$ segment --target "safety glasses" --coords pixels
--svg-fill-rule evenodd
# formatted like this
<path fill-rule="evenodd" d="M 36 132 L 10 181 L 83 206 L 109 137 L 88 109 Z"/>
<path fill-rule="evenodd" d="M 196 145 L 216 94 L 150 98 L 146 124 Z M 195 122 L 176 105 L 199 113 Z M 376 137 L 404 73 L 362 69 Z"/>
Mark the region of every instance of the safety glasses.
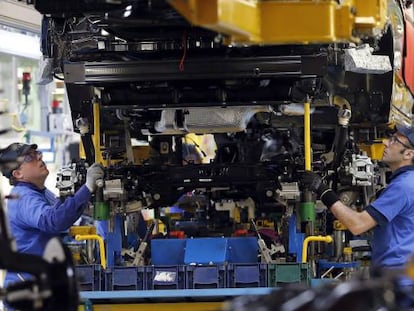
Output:
<path fill-rule="evenodd" d="M 35 160 L 37 160 L 42 157 L 42 152 L 40 151 L 34 150 L 24 155 L 23 162 L 25 163 L 29 163 Z"/>
<path fill-rule="evenodd" d="M 408 149 L 414 149 L 414 147 L 406 144 L 399 139 L 397 135 L 393 134 L 395 135 L 391 135 L 388 139 L 390 144 L 393 144 L 398 143 L 402 145 L 404 147 Z"/>

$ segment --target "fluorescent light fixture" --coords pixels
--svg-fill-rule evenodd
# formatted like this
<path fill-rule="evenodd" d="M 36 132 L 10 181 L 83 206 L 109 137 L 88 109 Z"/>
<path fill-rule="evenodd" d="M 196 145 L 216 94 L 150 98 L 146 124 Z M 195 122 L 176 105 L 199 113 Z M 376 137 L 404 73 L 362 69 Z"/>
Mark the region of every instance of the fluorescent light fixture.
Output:
<path fill-rule="evenodd" d="M 37 36 L 30 36 L 15 32 L 12 32 L 0 29 L 0 52 L 14 55 L 34 59 L 40 59 L 42 55 L 40 48 L 40 38 Z"/>

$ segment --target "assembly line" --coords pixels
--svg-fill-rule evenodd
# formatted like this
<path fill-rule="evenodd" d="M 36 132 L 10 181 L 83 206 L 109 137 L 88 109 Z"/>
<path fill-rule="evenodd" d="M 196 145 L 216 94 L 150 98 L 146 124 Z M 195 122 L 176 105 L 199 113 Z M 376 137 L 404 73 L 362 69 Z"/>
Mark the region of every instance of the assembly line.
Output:
<path fill-rule="evenodd" d="M 7 271 L 1 297 L 7 310 L 176 310 L 363 310 L 414 310 L 414 130 L 413 126 L 414 80 L 414 3 L 408 0 L 92 0 L 65 1 L 27 0 L 27 4 L 42 15 L 40 84 L 63 83 L 74 135 L 80 138 L 77 156 L 56 171 L 57 199 L 45 183 L 50 171 L 41 149 L 29 136 L 0 149 L 0 169 L 12 187 L 1 213 L 0 268 Z"/>

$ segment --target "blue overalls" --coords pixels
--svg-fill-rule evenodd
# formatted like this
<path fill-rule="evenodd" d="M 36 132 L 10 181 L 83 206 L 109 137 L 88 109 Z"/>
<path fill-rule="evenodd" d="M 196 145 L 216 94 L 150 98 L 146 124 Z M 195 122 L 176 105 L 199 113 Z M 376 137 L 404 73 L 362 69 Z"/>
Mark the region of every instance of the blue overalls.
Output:
<path fill-rule="evenodd" d="M 77 191 L 73 197 L 68 197 L 63 203 L 48 189 L 39 190 L 36 186 L 25 182 L 19 182 L 12 190 L 11 195 L 12 199 L 9 199 L 7 205 L 7 213 L 10 226 L 11 235 L 15 239 L 18 252 L 32 254 L 42 256 L 46 245 L 52 237 L 58 237 L 61 232 L 67 230 L 82 214 L 90 198 L 91 194 L 87 187 L 84 185 Z M 7 272 L 4 285 L 6 286 L 11 283 L 17 281 L 27 279 L 31 275 L 20 273 L 11 273 Z"/>
<path fill-rule="evenodd" d="M 414 255 L 414 166 L 405 166 L 395 171 L 391 176 L 391 180 L 385 189 L 377 199 L 370 205 L 385 217 L 385 221 L 374 219 L 379 223 L 374 229 L 374 234 L 372 242 L 372 265 L 383 267 L 403 267 L 409 257 Z"/>
<path fill-rule="evenodd" d="M 377 267 L 395 269 L 401 269 L 405 267 L 406 263 L 414 254 L 414 166 L 406 166 L 398 169 L 391 175 L 390 182 L 381 194 L 370 206 L 382 215 L 382 217 L 376 217 L 370 212 L 378 224 L 374 229 L 372 244 L 372 266 Z M 414 280 L 404 276 L 398 279 L 397 285 L 396 300 L 404 310 L 414 310 Z"/>

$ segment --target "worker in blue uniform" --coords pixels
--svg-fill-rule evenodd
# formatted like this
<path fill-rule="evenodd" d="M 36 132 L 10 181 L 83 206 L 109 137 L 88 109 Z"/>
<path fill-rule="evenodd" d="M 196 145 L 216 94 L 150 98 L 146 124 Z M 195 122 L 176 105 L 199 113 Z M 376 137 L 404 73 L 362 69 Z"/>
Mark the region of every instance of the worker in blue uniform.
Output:
<path fill-rule="evenodd" d="M 343 204 L 336 193 L 324 183 L 318 174 L 308 171 L 302 176 L 302 186 L 318 194 L 322 202 L 328 207 L 335 217 L 355 235 L 361 234 L 373 228 L 372 251 L 372 256 L 371 260 L 373 268 L 379 268 L 383 270 L 404 268 L 408 260 L 414 256 L 414 128 L 397 126 L 394 134 L 384 141 L 384 148 L 382 160 L 389 168 L 391 172 L 390 181 L 386 188 L 361 212 L 356 211 Z M 413 281 L 402 279 L 401 284 L 413 288 Z M 414 306 L 414 301 L 411 297 L 410 306 Z M 414 293 L 410 288 L 409 292 Z"/>
<path fill-rule="evenodd" d="M 410 256 L 414 255 L 414 128 L 397 126 L 397 132 L 384 141 L 384 150 L 382 160 L 388 166 L 392 173 L 389 183 L 382 193 L 360 213 L 348 207 L 340 201 L 336 193 L 326 185 L 318 174 L 307 171 L 302 178 L 302 183 L 304 187 L 313 191 L 319 195 L 322 202 L 327 206 L 337 219 L 347 227 L 356 236 L 373 228 L 372 253 L 372 265 L 376 267 L 403 267 L 406 263 Z"/>
<path fill-rule="evenodd" d="M 13 143 L 1 152 L 0 158 L 17 160 L 17 166 L 3 169 L 2 174 L 9 179 L 10 184 L 14 186 L 7 204 L 7 212 L 9 220 L 11 233 L 16 242 L 18 252 L 27 253 L 42 256 L 47 242 L 53 237 L 59 236 L 61 232 L 66 230 L 80 217 L 87 206 L 92 193 L 96 190 L 96 181 L 104 177 L 103 167 L 96 163 L 89 167 L 87 171 L 86 182 L 72 197 L 68 197 L 62 202 L 49 190 L 45 186 L 45 181 L 49 173 L 46 165 L 42 158 L 42 153 L 37 150 L 37 145 Z M 30 275 L 6 272 L 5 286 L 14 282 L 28 279 Z"/>

